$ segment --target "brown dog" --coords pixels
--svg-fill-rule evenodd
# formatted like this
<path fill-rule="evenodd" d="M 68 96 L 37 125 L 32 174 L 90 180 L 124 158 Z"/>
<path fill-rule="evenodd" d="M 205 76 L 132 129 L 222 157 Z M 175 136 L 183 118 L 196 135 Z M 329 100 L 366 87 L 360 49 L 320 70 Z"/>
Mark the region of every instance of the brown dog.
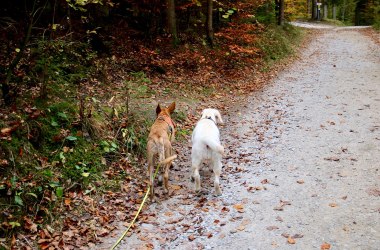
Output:
<path fill-rule="evenodd" d="M 147 148 L 148 172 L 149 177 L 150 181 L 151 200 L 154 201 L 154 173 L 158 163 L 161 165 L 163 171 L 164 187 L 164 192 L 168 194 L 168 189 L 169 169 L 171 165 L 173 159 L 177 158 L 173 153 L 172 147 L 171 143 L 174 141 L 175 133 L 175 127 L 170 115 L 172 114 L 175 108 L 175 102 L 174 102 L 166 108 L 161 108 L 159 104 L 156 109 L 157 118 L 152 126 L 148 137 Z M 158 158 L 158 161 L 155 160 Z"/>

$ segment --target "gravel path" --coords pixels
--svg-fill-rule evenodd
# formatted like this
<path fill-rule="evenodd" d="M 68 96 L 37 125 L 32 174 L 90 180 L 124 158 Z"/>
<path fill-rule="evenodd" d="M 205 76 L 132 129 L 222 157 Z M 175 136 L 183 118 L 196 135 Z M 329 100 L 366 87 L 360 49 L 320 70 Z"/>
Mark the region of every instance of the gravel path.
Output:
<path fill-rule="evenodd" d="M 197 197 L 193 191 L 193 184 L 188 180 L 190 149 L 182 154 L 175 169 L 171 173 L 172 192 L 169 198 L 155 204 L 151 204 L 132 235 L 124 239 L 117 249 L 306 249 L 380 249 L 380 48 L 358 29 L 336 28 L 319 29 L 317 38 L 306 47 L 299 60 L 261 91 L 253 94 L 242 104 L 233 104 L 224 118 L 226 124 L 221 129 L 223 143 L 229 151 L 225 158 L 221 186 L 224 194 L 220 197 L 212 197 L 211 174 L 204 170 L 202 183 L 205 194 Z M 123 232 L 119 231 L 96 249 L 108 249 Z"/>

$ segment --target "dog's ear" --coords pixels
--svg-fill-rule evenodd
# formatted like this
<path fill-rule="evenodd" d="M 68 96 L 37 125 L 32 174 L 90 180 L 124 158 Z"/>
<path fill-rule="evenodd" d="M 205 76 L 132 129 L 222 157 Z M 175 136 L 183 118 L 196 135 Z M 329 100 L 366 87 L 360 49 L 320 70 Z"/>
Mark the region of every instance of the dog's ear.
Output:
<path fill-rule="evenodd" d="M 157 115 L 161 112 L 161 108 L 159 104 L 158 104 L 156 108 L 156 115 Z"/>
<path fill-rule="evenodd" d="M 222 123 L 224 123 L 221 117 L 221 115 L 219 111 L 215 111 L 217 112 L 215 114 L 218 121 L 218 123 L 224 124 Z"/>
<path fill-rule="evenodd" d="M 169 105 L 168 109 L 170 113 L 170 114 L 173 113 L 174 109 L 175 111 L 175 105 L 176 105 L 174 101 L 171 105 L 170 103 L 170 107 Z"/>

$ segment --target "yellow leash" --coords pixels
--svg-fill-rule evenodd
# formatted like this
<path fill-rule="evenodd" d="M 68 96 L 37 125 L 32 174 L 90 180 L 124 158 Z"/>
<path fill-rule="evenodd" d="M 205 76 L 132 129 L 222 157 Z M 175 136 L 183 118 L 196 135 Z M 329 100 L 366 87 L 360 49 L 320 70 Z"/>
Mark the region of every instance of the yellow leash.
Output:
<path fill-rule="evenodd" d="M 134 224 L 138 216 L 141 211 L 144 204 L 147 198 L 151 187 L 149 185 L 143 200 L 134 218 L 128 227 L 122 235 L 112 247 L 111 250 L 114 250 L 120 243 L 122 239 L 123 239 L 130 229 Z M 177 158 L 177 155 L 174 155 L 168 158 L 167 158 L 158 164 L 154 174 L 153 179 L 155 178 L 158 172 L 158 170 L 162 164 L 166 164 L 171 161 Z"/>

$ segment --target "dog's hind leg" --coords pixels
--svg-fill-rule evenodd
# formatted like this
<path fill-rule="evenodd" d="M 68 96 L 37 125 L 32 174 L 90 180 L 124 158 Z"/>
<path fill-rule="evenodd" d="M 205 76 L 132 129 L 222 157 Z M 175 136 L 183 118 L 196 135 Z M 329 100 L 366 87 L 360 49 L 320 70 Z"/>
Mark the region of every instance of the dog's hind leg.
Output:
<path fill-rule="evenodd" d="M 198 192 L 199 192 L 201 188 L 200 179 L 199 169 L 201 165 L 202 162 L 198 159 L 194 159 L 193 157 L 192 162 L 192 176 L 195 181 L 195 191 Z"/>
<path fill-rule="evenodd" d="M 169 178 L 169 171 L 171 164 L 171 162 L 168 162 L 162 166 L 164 171 L 163 172 L 164 188 L 164 192 L 167 193 L 169 192 L 169 184 L 168 186 Z M 164 147 L 164 153 L 165 159 L 166 159 L 172 156 L 172 148 L 170 142 L 168 143 L 166 143 Z"/>
<path fill-rule="evenodd" d="M 222 165 L 220 159 L 218 160 L 215 159 L 213 162 L 214 181 L 215 193 L 218 196 L 222 194 L 219 184 L 219 180 L 221 173 Z"/>
<path fill-rule="evenodd" d="M 153 150 L 148 150 L 147 153 L 148 172 L 150 187 L 150 197 L 153 202 L 154 200 L 154 164 L 154 153 L 151 151 Z M 149 145 L 149 144 L 152 145 L 151 143 L 148 142 L 148 147 Z M 151 147 L 150 147 L 151 149 L 153 148 Z"/>

